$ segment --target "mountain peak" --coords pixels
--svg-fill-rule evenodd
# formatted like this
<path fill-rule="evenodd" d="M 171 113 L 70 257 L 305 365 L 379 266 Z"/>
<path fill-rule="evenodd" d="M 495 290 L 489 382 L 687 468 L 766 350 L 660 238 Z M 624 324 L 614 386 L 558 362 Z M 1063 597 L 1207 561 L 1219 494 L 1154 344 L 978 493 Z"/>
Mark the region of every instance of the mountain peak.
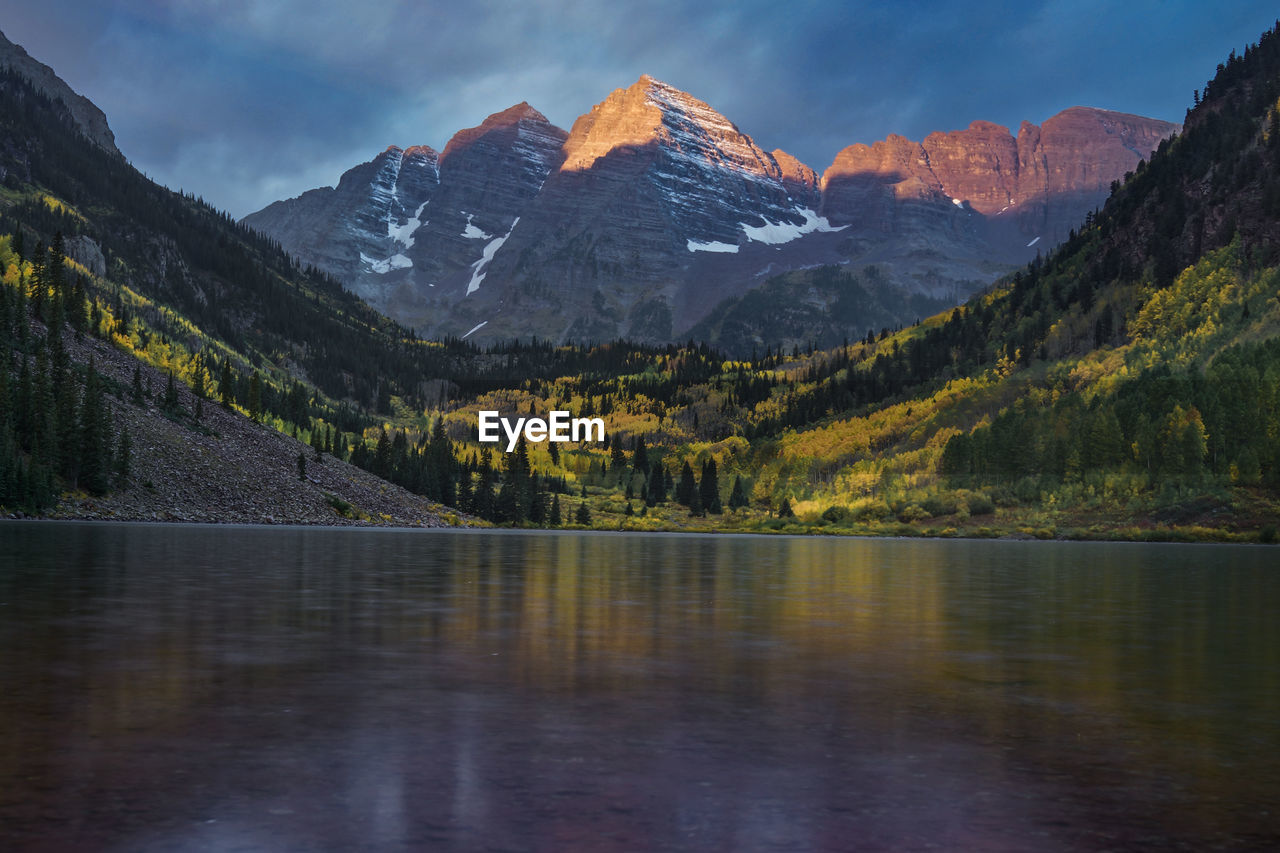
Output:
<path fill-rule="evenodd" d="M 490 115 L 478 126 L 458 131 L 447 143 L 440 157 L 442 161 L 461 150 L 471 146 L 492 134 L 504 137 L 520 133 L 520 129 L 529 125 L 538 126 L 533 129 L 541 135 L 563 135 L 564 131 L 554 125 L 539 111 L 523 101 L 504 110 Z"/>
<path fill-rule="evenodd" d="M 490 114 L 479 127 L 492 127 L 503 126 L 517 123 L 521 121 L 530 121 L 542 123 L 550 123 L 545 115 L 533 107 L 526 101 L 522 101 L 498 113 Z"/>
<path fill-rule="evenodd" d="M 616 150 L 662 147 L 686 157 L 713 163 L 736 162 L 750 171 L 767 171 L 777 178 L 778 166 L 727 118 L 705 102 L 646 73 L 628 88 L 616 90 L 576 121 L 565 144 L 565 159 L 560 171 L 576 171 L 590 168 L 599 159 Z"/>
<path fill-rule="evenodd" d="M 64 104 L 82 134 L 100 147 L 115 154 L 120 154 L 105 115 L 93 102 L 76 92 L 49 67 L 30 56 L 21 46 L 10 41 L 0 31 L 0 68 L 8 67 L 27 79 L 34 87 L 45 95 Z"/>

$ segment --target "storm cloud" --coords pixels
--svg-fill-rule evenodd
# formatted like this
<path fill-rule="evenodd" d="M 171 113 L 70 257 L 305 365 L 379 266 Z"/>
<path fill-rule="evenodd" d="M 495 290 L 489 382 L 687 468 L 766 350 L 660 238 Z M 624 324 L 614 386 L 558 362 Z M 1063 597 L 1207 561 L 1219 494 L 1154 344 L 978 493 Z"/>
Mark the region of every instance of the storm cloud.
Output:
<path fill-rule="evenodd" d="M 452 133 L 524 99 L 565 128 L 606 95 L 648 73 L 709 102 L 767 149 L 782 147 L 821 172 L 843 146 L 899 133 L 913 138 L 987 119 L 1015 128 L 1023 118 L 1036 122 L 1077 103 L 1180 122 L 1193 96 L 1231 49 L 1240 50 L 1274 22 L 1274 8 L 1265 3 L 1135 2 L 754 2 L 716 3 L 669 0 L 630 4 L 601 0 L 454 3 L 207 0 L 89 2 L 85 0 L 20 1 L 0 17 L 0 29 L 106 111 L 121 150 L 143 171 L 168 186 L 195 193 L 237 217 L 315 186 L 332 185 L 341 172 L 392 144 L 443 147 Z"/>

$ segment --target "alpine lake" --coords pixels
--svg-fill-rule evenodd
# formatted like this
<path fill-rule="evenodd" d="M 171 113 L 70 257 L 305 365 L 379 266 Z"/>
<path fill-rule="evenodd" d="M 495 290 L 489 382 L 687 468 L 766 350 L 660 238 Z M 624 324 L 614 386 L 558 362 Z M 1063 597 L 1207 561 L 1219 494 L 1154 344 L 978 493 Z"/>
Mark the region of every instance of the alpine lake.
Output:
<path fill-rule="evenodd" d="M 0 522 L 0 847 L 6 850 L 161 851 L 441 850 L 445 851 L 1280 850 L 1280 549 L 1246 546 L 152 525 Z"/>

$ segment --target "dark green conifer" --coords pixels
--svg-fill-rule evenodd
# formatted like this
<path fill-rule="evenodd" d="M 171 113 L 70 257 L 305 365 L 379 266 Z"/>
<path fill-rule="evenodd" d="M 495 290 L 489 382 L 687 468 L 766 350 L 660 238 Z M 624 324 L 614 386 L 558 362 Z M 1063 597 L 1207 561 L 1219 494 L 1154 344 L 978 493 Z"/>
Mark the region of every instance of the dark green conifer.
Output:
<path fill-rule="evenodd" d="M 643 437 L 637 436 L 634 443 L 633 458 L 633 469 L 639 473 L 647 477 L 649 472 L 649 464 L 647 450 Z"/>
<path fill-rule="evenodd" d="M 717 515 L 723 512 L 721 500 L 719 493 L 717 467 L 714 458 L 710 458 L 703 464 L 699 494 L 703 508 L 706 512 Z"/>
<path fill-rule="evenodd" d="M 230 408 L 234 392 L 234 382 L 231 365 L 229 356 L 223 360 L 219 382 L 218 391 L 221 405 L 225 408 Z"/>
<path fill-rule="evenodd" d="M 105 494 L 110 488 L 109 441 L 106 426 L 107 413 L 100 379 L 91 355 L 86 372 L 86 379 L 79 419 L 80 437 L 79 470 L 78 484 L 91 493 L 97 495 Z"/>
<path fill-rule="evenodd" d="M 384 426 L 380 431 L 380 435 L 375 446 L 372 472 L 383 479 L 390 479 L 393 468 L 393 446 Z"/>
<path fill-rule="evenodd" d="M 698 485 L 690 463 L 685 459 L 681 469 L 680 479 L 676 489 L 676 499 L 678 503 L 687 507 L 691 507 L 698 493 Z"/>
<path fill-rule="evenodd" d="M 137 405 L 142 405 L 145 401 L 141 370 L 140 365 L 135 365 L 132 382 L 131 397 L 132 401 Z"/>
<path fill-rule="evenodd" d="M 251 420 L 257 422 L 261 420 L 263 414 L 262 407 L 262 398 L 263 392 L 262 383 L 262 379 L 259 371 L 255 370 L 250 379 L 248 393 L 247 409 Z"/>
<path fill-rule="evenodd" d="M 122 424 L 120 430 L 118 447 L 115 459 L 117 482 L 122 489 L 126 485 L 130 472 L 131 466 L 132 444 L 130 435 L 127 426 Z"/>
<path fill-rule="evenodd" d="M 162 401 L 162 408 L 167 412 L 171 414 L 177 414 L 181 409 L 178 390 L 176 384 L 173 372 L 169 370 L 167 380 L 166 389 Z"/>

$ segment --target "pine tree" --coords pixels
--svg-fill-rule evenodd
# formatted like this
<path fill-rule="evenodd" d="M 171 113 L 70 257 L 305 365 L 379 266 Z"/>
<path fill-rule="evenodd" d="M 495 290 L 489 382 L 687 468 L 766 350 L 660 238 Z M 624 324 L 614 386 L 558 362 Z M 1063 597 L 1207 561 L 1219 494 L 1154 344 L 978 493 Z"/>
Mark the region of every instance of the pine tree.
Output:
<path fill-rule="evenodd" d="M 250 418 L 255 422 L 261 421 L 262 415 L 262 379 L 259 371 L 255 370 L 250 379 L 248 397 L 248 403 L 247 407 Z"/>
<path fill-rule="evenodd" d="M 553 527 L 559 527 L 562 523 L 562 519 L 560 503 L 558 494 L 555 494 L 552 500 L 549 519 L 549 525 Z"/>
<path fill-rule="evenodd" d="M 729 507 L 731 511 L 748 506 L 748 500 L 740 476 L 736 475 L 729 500 Z"/>
<path fill-rule="evenodd" d="M 91 493 L 97 495 L 105 494 L 110 488 L 108 455 L 110 446 L 106 429 L 106 411 L 100 379 L 91 355 L 87 368 L 85 386 L 79 416 L 80 446 L 78 483 Z"/>
<path fill-rule="evenodd" d="M 42 240 L 37 242 L 36 248 L 31 259 L 32 269 L 29 280 L 29 287 L 28 298 L 32 315 L 37 318 L 43 319 L 45 315 L 45 303 L 47 295 L 47 252 Z"/>
<path fill-rule="evenodd" d="M 62 233 L 58 230 L 49 249 L 48 263 L 46 273 L 50 290 L 49 317 L 49 325 L 50 331 L 60 332 L 66 320 L 66 310 L 67 296 L 64 242 Z"/>
<path fill-rule="evenodd" d="M 173 372 L 169 370 L 167 380 L 166 389 L 162 401 L 162 409 L 171 414 L 178 414 L 181 410 L 179 396 Z"/>
<path fill-rule="evenodd" d="M 591 526 L 591 514 L 589 509 L 585 500 L 580 503 L 575 516 L 576 523 L 583 526 Z"/>
<path fill-rule="evenodd" d="M 132 401 L 137 405 L 142 405 L 145 401 L 143 385 L 140 365 L 135 365 L 132 382 L 131 397 Z"/>
<path fill-rule="evenodd" d="M 463 510 L 469 512 L 473 510 L 473 485 L 472 476 L 473 472 L 470 466 L 464 465 L 458 471 L 456 498 L 454 505 Z"/>
<path fill-rule="evenodd" d="M 714 458 L 710 458 L 703 464 L 699 495 L 704 510 L 712 514 L 721 514 L 723 510 L 719 492 L 717 468 Z"/>
<path fill-rule="evenodd" d="M 228 357 L 222 362 L 221 374 L 219 380 L 218 392 L 221 405 L 225 408 L 230 408 L 232 401 L 234 390 L 234 380 L 231 367 L 230 358 Z"/>
<path fill-rule="evenodd" d="M 489 451 L 486 449 L 481 456 L 478 474 L 478 480 L 473 493 L 473 504 L 476 515 L 486 519 L 492 519 L 494 515 L 494 496 L 493 491 L 494 473 Z"/>
<path fill-rule="evenodd" d="M 633 466 L 634 470 L 647 477 L 649 472 L 649 464 L 647 450 L 643 437 L 637 436 L 635 439 L 633 453 Z"/>
<path fill-rule="evenodd" d="M 307 480 L 306 467 L 306 458 L 305 453 L 299 453 L 296 461 L 299 480 Z"/>
<path fill-rule="evenodd" d="M 690 508 L 698 493 L 698 485 L 689 462 L 685 460 L 681 469 L 680 479 L 676 489 L 676 501 L 682 505 Z"/>
<path fill-rule="evenodd" d="M 383 479 L 390 479 L 393 471 L 393 448 L 384 426 L 376 443 L 372 470 L 374 474 Z"/>
<path fill-rule="evenodd" d="M 536 473 L 531 476 L 531 491 L 532 495 L 528 518 L 531 523 L 540 526 L 545 524 L 549 511 L 548 493 L 541 479 Z"/>
<path fill-rule="evenodd" d="M 83 276 L 77 276 L 76 281 L 69 298 L 67 309 L 68 319 L 78 338 L 82 337 L 89 326 L 89 318 L 87 294 Z"/>
<path fill-rule="evenodd" d="M 118 486 L 122 488 L 127 482 L 131 468 L 132 442 L 127 425 L 121 425 L 119 436 L 118 448 L 115 459 L 116 474 Z"/>
<path fill-rule="evenodd" d="M 531 513 L 532 493 L 531 470 L 526 442 L 523 435 L 518 439 L 514 452 L 508 457 L 507 476 L 507 484 L 511 485 L 514 515 L 511 520 L 518 522 L 528 519 Z"/>

